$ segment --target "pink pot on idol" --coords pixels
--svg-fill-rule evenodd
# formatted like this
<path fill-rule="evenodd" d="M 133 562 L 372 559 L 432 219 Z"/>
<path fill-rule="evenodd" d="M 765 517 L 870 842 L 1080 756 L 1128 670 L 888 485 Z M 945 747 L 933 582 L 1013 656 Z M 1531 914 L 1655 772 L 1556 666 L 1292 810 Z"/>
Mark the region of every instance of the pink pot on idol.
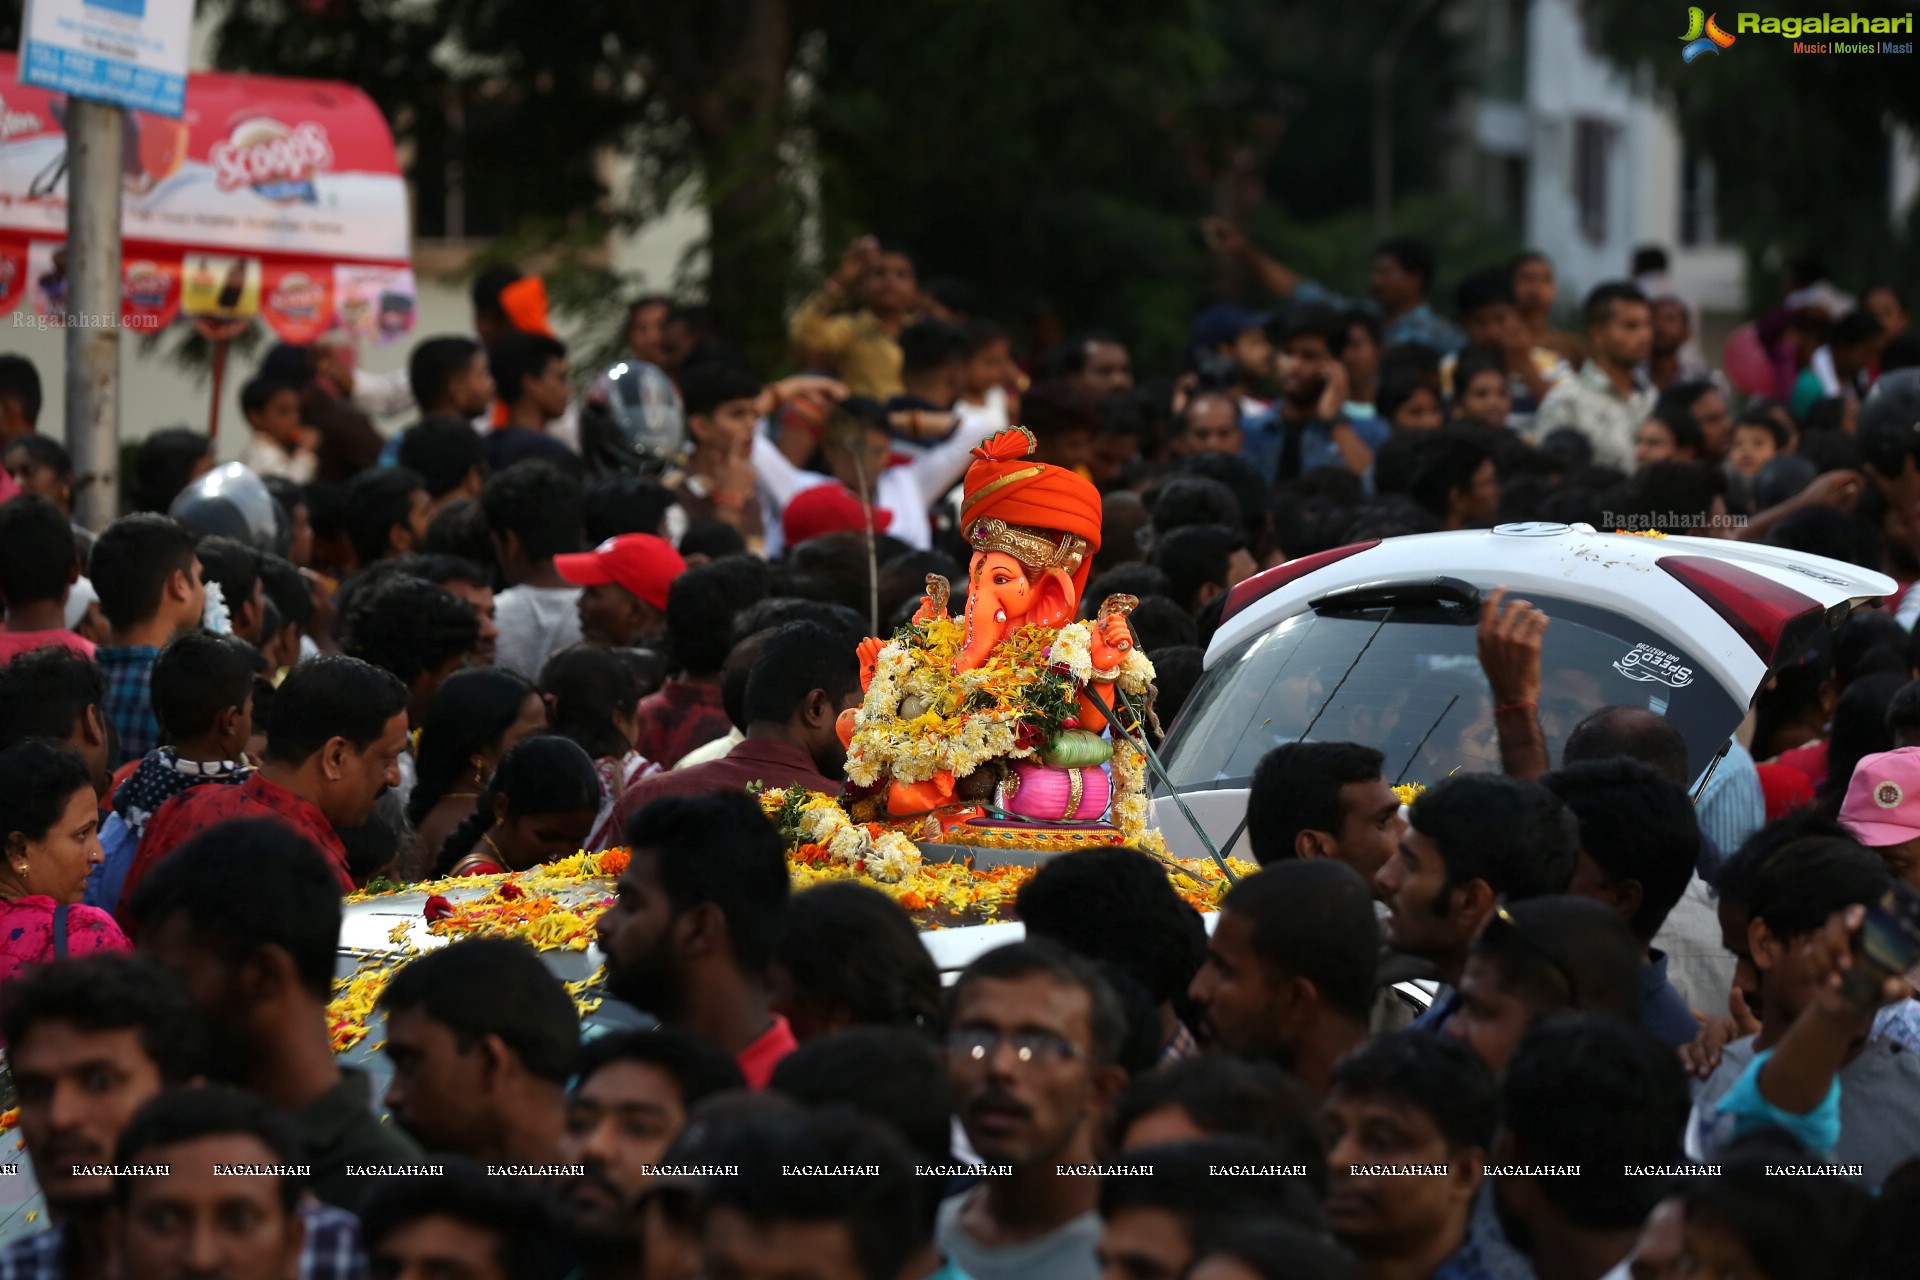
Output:
<path fill-rule="evenodd" d="M 1011 778 L 1002 786 L 1001 807 L 1020 817 L 1053 822 L 1071 821 L 1088 822 L 1099 820 L 1108 808 L 1112 783 L 1103 767 L 1054 767 L 1023 760 L 1014 763 Z"/>

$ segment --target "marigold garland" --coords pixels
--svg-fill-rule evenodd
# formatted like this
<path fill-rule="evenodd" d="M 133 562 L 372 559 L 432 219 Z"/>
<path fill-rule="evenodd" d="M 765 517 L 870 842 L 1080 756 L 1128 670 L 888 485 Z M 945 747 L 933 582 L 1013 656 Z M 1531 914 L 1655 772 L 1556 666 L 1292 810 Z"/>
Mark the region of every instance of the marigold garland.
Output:
<path fill-rule="evenodd" d="M 758 798 L 764 812 L 782 832 L 792 861 L 804 866 L 837 866 L 887 882 L 898 882 L 921 864 L 921 854 L 909 837 L 875 823 L 854 823 L 835 798 L 797 788 L 763 790 Z"/>
<path fill-rule="evenodd" d="M 450 878 L 350 896 L 349 902 L 368 902 L 402 893 L 423 893 L 446 907 L 423 926 L 433 937 L 502 936 L 519 938 L 540 950 L 586 950 L 600 913 L 611 903 L 612 882 L 628 865 L 628 851 L 620 848 L 571 857 L 523 872 Z M 835 825 L 826 810 L 840 811 L 826 796 L 795 789 L 762 793 L 760 802 L 781 826 L 788 845 L 789 871 L 796 892 L 832 880 L 857 880 L 897 900 L 923 930 L 996 922 L 1037 868 L 1010 865 L 978 870 L 964 863 L 925 863 L 905 836 L 884 831 L 912 851 L 911 867 L 892 867 L 886 853 L 846 862 L 822 845 L 794 840 L 798 821 Z M 328 1014 L 333 1052 L 346 1052 L 365 1041 L 381 995 L 396 970 L 420 954 L 412 921 L 401 921 L 387 935 L 399 951 L 366 958 L 350 977 L 336 981 Z M 1201 911 L 1215 911 L 1229 883 L 1210 859 L 1169 859 L 1158 849 L 1180 896 Z M 583 1018 L 600 1006 L 604 969 L 565 985 Z M 1252 864 L 1230 858 L 1235 875 L 1246 876 L 1257 870 Z M 447 898 L 448 891 L 486 891 L 459 901 Z M 0 1133 L 17 1120 L 17 1111 L 0 1115 Z M 859 831 L 841 812 L 840 823 Z"/>
<path fill-rule="evenodd" d="M 446 878 L 388 889 L 362 891 L 346 898 L 351 903 L 372 901 L 398 893 L 426 893 L 423 916 L 428 934 L 452 940 L 473 935 L 517 937 L 539 950 L 586 950 L 593 937 L 594 924 L 610 897 L 610 886 L 598 882 L 617 878 L 628 866 L 627 850 L 622 848 L 579 854 L 521 872 Z M 398 956 L 369 957 L 350 977 L 337 981 L 328 1012 L 332 1047 L 338 1054 L 364 1041 L 379 998 L 396 969 L 419 954 L 411 923 L 402 921 L 389 931 L 389 940 L 401 949 Z M 602 972 L 567 986 L 583 1016 L 599 1006 L 599 997 L 583 994 L 602 980 Z M 484 894 L 457 902 L 446 895 L 453 891 L 486 889 Z"/>

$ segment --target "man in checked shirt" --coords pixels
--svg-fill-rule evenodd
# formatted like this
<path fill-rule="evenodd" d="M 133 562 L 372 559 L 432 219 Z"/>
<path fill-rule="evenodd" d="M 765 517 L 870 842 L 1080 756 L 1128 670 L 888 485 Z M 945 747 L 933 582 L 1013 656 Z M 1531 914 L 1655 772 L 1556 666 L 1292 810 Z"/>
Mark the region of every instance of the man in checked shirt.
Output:
<path fill-rule="evenodd" d="M 103 1280 L 107 1267 L 105 1228 L 114 1179 L 75 1172 L 77 1168 L 111 1165 L 121 1134 L 137 1110 L 166 1089 L 200 1082 L 203 1042 L 198 1018 L 174 979 L 143 956 L 105 953 L 33 968 L 6 988 L 0 1020 L 18 1099 L 20 1131 L 52 1225 L 0 1248 L 0 1280 Z M 305 1227 L 298 1280 L 358 1280 L 366 1271 L 358 1224 L 352 1215 L 305 1197 L 299 1208 Z"/>

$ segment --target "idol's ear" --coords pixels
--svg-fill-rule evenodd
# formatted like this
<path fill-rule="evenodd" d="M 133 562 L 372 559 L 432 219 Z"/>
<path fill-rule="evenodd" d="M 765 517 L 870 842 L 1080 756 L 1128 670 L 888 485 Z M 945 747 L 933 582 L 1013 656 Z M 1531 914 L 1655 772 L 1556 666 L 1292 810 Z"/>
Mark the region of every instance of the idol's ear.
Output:
<path fill-rule="evenodd" d="M 1043 572 L 1035 584 L 1035 594 L 1027 614 L 1027 623 L 1055 628 L 1066 625 L 1075 619 L 1080 594 L 1071 576 L 1062 568 L 1056 567 Z"/>

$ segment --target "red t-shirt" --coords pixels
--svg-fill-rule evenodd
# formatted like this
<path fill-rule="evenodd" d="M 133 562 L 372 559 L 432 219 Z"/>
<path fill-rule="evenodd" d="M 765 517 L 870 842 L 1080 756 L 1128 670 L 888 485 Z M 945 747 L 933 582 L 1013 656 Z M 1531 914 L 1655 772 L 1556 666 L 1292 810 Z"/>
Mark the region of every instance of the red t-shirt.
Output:
<path fill-rule="evenodd" d="M 42 647 L 58 645 L 63 646 L 89 659 L 94 656 L 95 645 L 68 629 L 19 632 L 0 630 L 0 666 L 20 655 Z"/>
<path fill-rule="evenodd" d="M 214 826 L 232 820 L 266 818 L 281 823 L 316 846 L 333 864 L 343 894 L 353 892 L 355 887 L 348 870 L 346 851 L 332 825 L 312 803 L 256 772 L 235 786 L 195 786 L 165 802 L 148 822 L 131 865 L 115 915 L 124 919 L 125 911 L 143 877 L 159 861 L 187 840 Z"/>
<path fill-rule="evenodd" d="M 1816 790 L 1825 784 L 1828 774 L 1828 740 L 1821 739 L 1783 752 L 1772 762 L 1799 771 Z"/>
<path fill-rule="evenodd" d="M 749 1088 L 758 1090 L 767 1087 L 777 1063 L 797 1048 L 797 1042 L 786 1019 L 775 1013 L 772 1025 L 765 1033 L 737 1055 L 736 1060 Z"/>

